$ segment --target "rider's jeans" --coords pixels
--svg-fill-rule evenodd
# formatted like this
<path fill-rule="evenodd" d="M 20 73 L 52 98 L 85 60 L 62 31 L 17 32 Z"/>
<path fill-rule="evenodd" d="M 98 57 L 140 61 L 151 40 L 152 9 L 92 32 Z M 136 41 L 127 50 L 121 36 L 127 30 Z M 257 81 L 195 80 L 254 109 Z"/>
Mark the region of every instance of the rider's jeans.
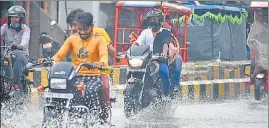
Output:
<path fill-rule="evenodd" d="M 171 85 L 170 81 L 169 74 L 168 64 L 166 63 L 161 63 L 159 64 L 160 68 L 160 72 L 159 70 L 160 76 L 164 85 L 164 94 L 167 96 L 170 92 L 170 83 Z"/>
<path fill-rule="evenodd" d="M 103 90 L 104 98 L 106 105 L 108 109 L 110 108 L 110 104 L 109 89 L 109 76 L 106 74 L 102 74 L 100 75 L 102 82 L 103 80 Z"/>
<path fill-rule="evenodd" d="M 22 74 L 23 71 L 28 62 L 28 55 L 19 53 L 20 54 L 15 54 L 14 53 L 15 57 L 13 65 L 13 72 L 14 76 L 13 83 L 16 84 L 21 84 L 20 82 Z"/>
<path fill-rule="evenodd" d="M 171 81 L 173 88 L 175 86 L 179 86 L 180 84 L 180 79 L 182 68 L 182 59 L 181 55 L 178 55 L 175 61 L 172 65 L 174 70 L 173 75 L 172 79 L 171 77 Z"/>

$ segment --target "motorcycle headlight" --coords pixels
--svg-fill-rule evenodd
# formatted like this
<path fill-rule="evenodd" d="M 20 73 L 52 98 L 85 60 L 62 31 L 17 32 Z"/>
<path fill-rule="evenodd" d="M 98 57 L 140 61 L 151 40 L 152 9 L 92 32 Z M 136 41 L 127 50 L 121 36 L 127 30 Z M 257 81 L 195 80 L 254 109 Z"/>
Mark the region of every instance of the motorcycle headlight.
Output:
<path fill-rule="evenodd" d="M 47 44 L 43 44 L 43 49 L 51 48 L 52 46 L 52 44 L 50 43 L 45 43 Z"/>
<path fill-rule="evenodd" d="M 50 83 L 50 88 L 55 89 L 66 89 L 66 79 L 57 79 L 51 78 Z"/>
<path fill-rule="evenodd" d="M 257 74 L 256 78 L 257 77 L 259 79 L 260 79 L 264 78 L 264 74 Z"/>
<path fill-rule="evenodd" d="M 137 59 L 133 59 L 129 60 L 129 65 L 132 67 L 139 67 L 143 64 L 143 60 Z"/>

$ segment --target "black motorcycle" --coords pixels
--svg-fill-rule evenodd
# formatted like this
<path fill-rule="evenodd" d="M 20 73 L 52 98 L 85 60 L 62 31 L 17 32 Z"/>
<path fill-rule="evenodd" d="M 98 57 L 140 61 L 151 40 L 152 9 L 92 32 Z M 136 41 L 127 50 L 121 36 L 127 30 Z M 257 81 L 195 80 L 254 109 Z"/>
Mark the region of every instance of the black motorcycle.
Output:
<path fill-rule="evenodd" d="M 46 103 L 43 112 L 43 120 L 42 127 L 49 127 L 49 125 L 55 125 L 62 128 L 65 128 L 74 123 L 78 126 L 88 127 L 97 123 L 101 120 L 101 115 L 105 108 L 104 100 L 101 94 L 102 87 L 101 85 L 94 89 L 98 90 L 85 90 L 86 86 L 84 86 L 84 81 L 77 81 L 78 76 L 77 73 L 83 66 L 89 69 L 93 69 L 92 63 L 83 63 L 78 66 L 76 70 L 74 68 L 72 62 L 61 62 L 59 63 L 54 63 L 49 72 L 48 77 L 49 84 L 45 87 L 42 86 L 38 87 L 38 91 L 43 90 L 44 92 L 44 96 L 46 99 Z M 85 93 L 89 93 L 96 98 L 91 98 L 89 103 L 87 96 L 85 99 Z M 50 61 L 42 63 L 46 65 L 51 62 Z M 100 68 L 101 71 L 106 69 Z M 44 91 L 47 87 L 48 91 Z M 98 92 L 95 94 L 92 92 Z M 111 110 L 110 113 L 111 116 Z"/>
<path fill-rule="evenodd" d="M 10 47 L 2 46 L 0 47 L 5 49 L 5 51 L 2 57 L 1 58 L 1 81 L 2 91 L 4 96 L 4 100 L 6 98 L 8 99 L 17 95 L 21 95 L 22 93 L 26 94 L 30 92 L 31 92 L 31 85 L 32 85 L 35 83 L 29 79 L 28 76 L 29 72 L 34 72 L 34 66 L 39 65 L 34 63 L 36 62 L 30 61 L 29 61 L 25 68 L 24 67 L 23 72 L 21 76 L 21 85 L 17 86 L 15 86 L 10 82 L 12 77 L 11 76 L 12 68 L 12 64 L 14 61 L 15 55 L 10 54 L 10 56 L 8 60 L 7 58 L 7 54 L 11 51 L 17 49 L 16 47 Z M 8 72 L 10 73 L 7 73 Z"/>
<path fill-rule="evenodd" d="M 57 52 L 60 48 L 60 43 L 52 39 L 53 38 L 49 36 L 46 32 L 43 32 L 40 34 L 39 41 L 41 47 L 42 53 L 43 58 L 51 58 L 54 54 L 58 53 Z"/>
<path fill-rule="evenodd" d="M 127 51 L 126 55 L 122 56 L 121 52 L 118 54 L 122 57 L 126 57 L 128 61 L 129 69 L 127 69 L 127 83 L 128 83 L 125 90 L 124 91 L 124 111 L 126 116 L 129 117 L 133 114 L 136 114 L 144 108 L 155 102 L 163 97 L 163 85 L 161 79 L 159 75 L 159 67 L 158 60 L 162 57 L 158 55 L 153 55 L 153 54 L 150 50 L 150 46 L 138 46 L 132 45 Z"/>

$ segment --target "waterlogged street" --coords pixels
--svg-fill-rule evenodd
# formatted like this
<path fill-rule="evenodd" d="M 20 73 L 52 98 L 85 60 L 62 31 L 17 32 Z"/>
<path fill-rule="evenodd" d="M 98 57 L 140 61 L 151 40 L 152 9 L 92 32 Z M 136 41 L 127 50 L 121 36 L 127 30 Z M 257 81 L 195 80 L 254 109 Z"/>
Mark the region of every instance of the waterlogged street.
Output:
<path fill-rule="evenodd" d="M 175 101 L 169 104 L 156 106 L 148 109 L 133 117 L 129 119 L 125 118 L 123 110 L 123 103 L 122 96 L 117 96 L 117 103 L 113 103 L 113 113 L 112 122 L 115 128 L 255 128 L 268 128 L 268 108 L 267 99 L 260 101 L 255 101 L 249 97 L 238 100 L 230 100 L 209 102 L 197 103 Z M 18 108 L 14 108 L 15 104 L 8 105 L 6 104 L 2 111 L 2 128 L 37 128 L 41 127 L 42 115 L 42 109 L 38 107 L 34 107 L 31 105 L 24 105 Z M 100 126 L 101 128 L 105 126 Z"/>

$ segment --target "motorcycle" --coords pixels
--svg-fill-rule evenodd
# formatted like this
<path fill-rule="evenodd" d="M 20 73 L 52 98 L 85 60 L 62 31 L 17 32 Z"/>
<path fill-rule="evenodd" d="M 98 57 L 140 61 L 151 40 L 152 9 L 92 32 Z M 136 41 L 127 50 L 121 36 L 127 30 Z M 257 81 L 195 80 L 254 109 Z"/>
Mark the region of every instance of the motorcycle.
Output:
<path fill-rule="evenodd" d="M 44 58 L 51 58 L 60 48 L 60 43 L 56 41 L 51 37 L 48 35 L 50 35 L 52 30 L 56 29 L 55 24 L 56 26 L 56 21 L 52 20 L 50 24 L 48 33 L 46 32 L 42 32 L 39 37 L 39 44 L 40 44 L 43 57 Z"/>
<path fill-rule="evenodd" d="M 265 98 L 266 93 L 268 93 L 268 72 L 269 71 L 265 70 L 260 73 L 256 75 L 255 76 L 255 81 L 254 79 L 255 83 L 254 92 L 255 100 L 261 100 L 264 96 Z"/>
<path fill-rule="evenodd" d="M 84 81 L 77 81 L 78 76 L 77 73 L 83 66 L 89 69 L 93 69 L 92 63 L 82 63 L 78 66 L 76 70 L 74 68 L 72 62 L 61 62 L 59 63 L 55 63 L 51 68 L 48 75 L 48 79 L 49 83 L 46 87 L 42 86 L 38 87 L 38 92 L 44 92 L 43 96 L 46 98 L 46 102 L 45 106 L 43 110 L 43 121 L 42 126 L 47 127 L 52 124 L 60 127 L 65 128 L 68 126 L 69 122 L 75 121 L 76 126 L 81 125 L 84 127 L 88 127 L 88 125 L 92 125 L 96 124 L 105 108 L 104 101 L 100 94 L 102 87 L 101 85 L 97 87 L 97 91 L 95 90 L 85 90 L 86 86 L 84 86 Z M 85 93 L 91 93 L 91 96 L 95 96 L 97 98 L 91 98 L 85 97 Z M 43 63 L 45 65 L 52 63 L 48 61 Z M 102 68 L 98 68 L 101 70 L 106 70 Z M 49 91 L 45 91 L 46 88 Z M 92 92 L 98 92 L 95 94 Z M 111 115 L 111 110 L 109 114 Z"/>
<path fill-rule="evenodd" d="M 126 117 L 130 117 L 132 114 L 136 114 L 143 109 L 147 107 L 152 103 L 154 103 L 158 100 L 160 100 L 163 96 L 163 85 L 161 79 L 159 75 L 159 67 L 158 60 L 162 57 L 158 55 L 153 55 L 151 51 L 149 46 L 138 46 L 132 45 L 127 51 L 126 55 L 121 54 L 123 53 L 118 53 L 118 56 L 122 58 L 127 58 L 129 67 L 130 67 L 127 71 L 127 83 L 128 83 L 124 91 L 124 110 Z"/>
<path fill-rule="evenodd" d="M 7 57 L 7 54 L 11 51 L 16 49 L 18 49 L 14 47 L 10 47 L 2 46 L 0 47 L 6 49 L 2 57 L 1 58 L 1 84 L 3 88 L 2 90 L 4 97 L 4 99 L 8 99 L 15 96 L 20 95 L 23 93 L 26 94 L 30 92 L 31 92 L 31 85 L 35 84 L 34 83 L 34 82 L 30 80 L 27 76 L 28 76 L 29 72 L 34 72 L 34 71 L 33 67 L 37 65 L 39 64 L 34 64 L 34 62 L 29 61 L 25 68 L 24 67 L 23 72 L 21 76 L 21 85 L 17 86 L 15 86 L 10 82 L 12 78 L 13 73 L 12 70 L 12 63 L 14 62 L 15 56 L 16 55 L 10 54 L 10 57 Z"/>

